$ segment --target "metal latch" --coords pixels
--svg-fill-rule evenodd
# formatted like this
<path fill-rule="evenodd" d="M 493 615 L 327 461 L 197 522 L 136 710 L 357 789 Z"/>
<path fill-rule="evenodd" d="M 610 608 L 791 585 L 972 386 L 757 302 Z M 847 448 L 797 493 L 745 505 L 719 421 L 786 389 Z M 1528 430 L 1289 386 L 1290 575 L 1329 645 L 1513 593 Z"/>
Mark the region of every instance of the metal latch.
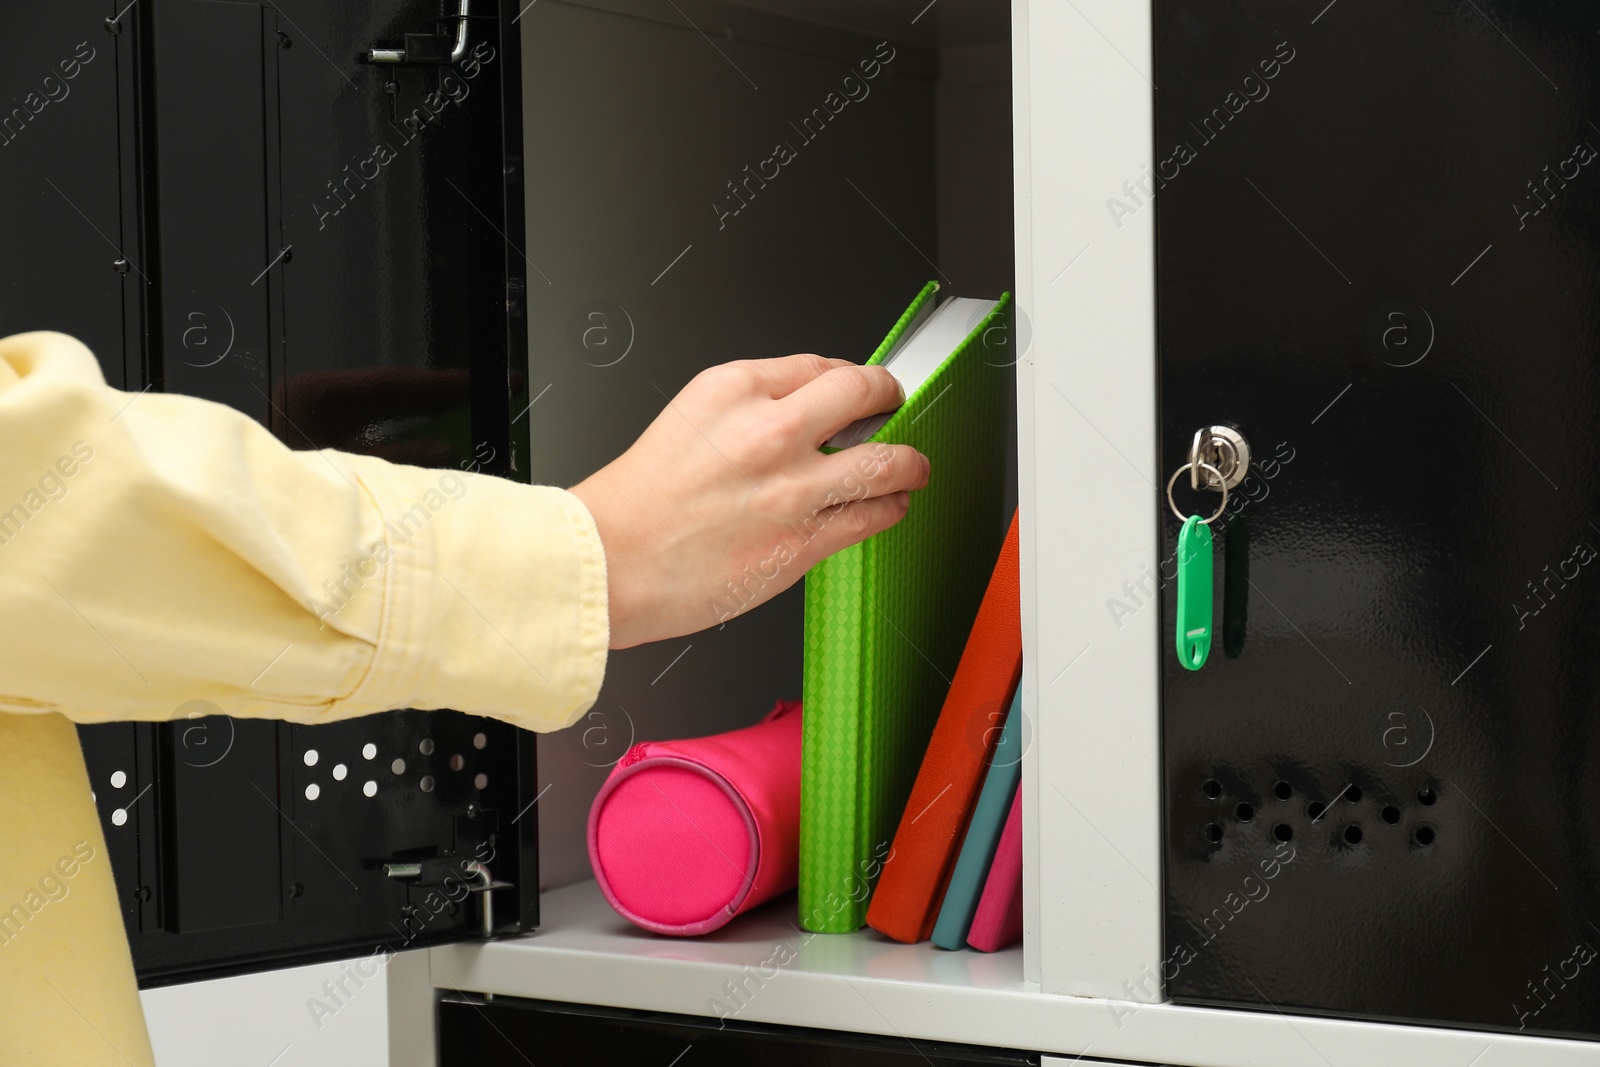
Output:
<path fill-rule="evenodd" d="M 474 881 L 469 886 L 463 878 L 461 884 L 465 886 L 468 892 L 480 895 L 480 926 L 482 934 L 485 938 L 492 936 L 495 926 L 492 890 L 514 887 L 514 883 L 494 880 L 487 865 L 476 861 L 459 862 L 459 870 Z M 386 876 L 392 879 L 410 882 L 416 881 L 431 886 L 439 885 L 437 869 L 427 872 L 433 876 L 423 882 L 425 871 L 423 862 L 388 862 L 383 864 L 383 870 Z"/>
<path fill-rule="evenodd" d="M 445 34 L 406 33 L 404 37 L 405 47 L 400 49 L 373 47 L 366 54 L 366 61 L 370 63 L 416 65 L 445 65 L 457 62 L 465 56 L 467 49 L 470 0 L 458 0 L 456 18 L 457 24 L 453 41 Z"/>

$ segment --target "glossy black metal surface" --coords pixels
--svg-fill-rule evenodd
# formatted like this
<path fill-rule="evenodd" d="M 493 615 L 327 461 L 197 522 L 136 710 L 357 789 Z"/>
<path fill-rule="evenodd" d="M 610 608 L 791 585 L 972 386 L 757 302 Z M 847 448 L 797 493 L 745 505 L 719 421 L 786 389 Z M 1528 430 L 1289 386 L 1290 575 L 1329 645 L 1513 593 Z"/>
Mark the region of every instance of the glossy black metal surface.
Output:
<path fill-rule="evenodd" d="M 476 859 L 514 887 L 495 891 L 497 932 L 523 930 L 537 921 L 537 885 L 532 821 L 517 814 L 535 794 L 532 746 L 521 733 L 491 721 L 449 712 L 405 711 L 314 727 L 206 716 L 149 727 L 119 724 L 81 730 L 140 979 L 145 986 L 296 962 L 397 951 L 480 936 L 478 900 L 445 880 L 449 865 Z M 384 863 L 424 863 L 424 877 L 407 881 L 388 876 Z"/>
<path fill-rule="evenodd" d="M 1039 1054 L 893 1037 L 881 1037 L 795 1027 L 783 1027 L 647 1012 L 497 997 L 489 1002 L 478 996 L 450 993 L 440 1002 L 439 1043 L 441 1067 L 466 1067 L 526 1059 L 543 1063 L 621 1063 L 674 1064 L 692 1046 L 692 1063 L 709 1067 L 744 1067 L 753 1063 L 778 1067 L 874 1067 L 881 1065 L 952 1067 L 1039 1065 Z"/>
<path fill-rule="evenodd" d="M 1600 365 L 1595 356 L 1600 325 L 1600 8 L 1575 2 L 1281 3 L 1251 0 L 1206 4 L 1160 0 L 1154 6 L 1161 463 L 1177 468 L 1197 427 L 1232 420 L 1266 458 L 1229 507 L 1250 522 L 1248 636 L 1237 659 L 1215 655 L 1202 671 L 1183 671 L 1172 652 L 1173 589 L 1167 584 L 1163 633 L 1167 989 L 1173 1000 L 1591 1037 L 1600 1035 L 1600 717 L 1596 716 L 1600 583 L 1592 565 L 1600 538 Z M 1178 527 L 1163 506 L 1163 546 L 1170 559 Z"/>
<path fill-rule="evenodd" d="M 98 355 L 109 384 L 120 387 L 139 379 L 137 364 L 142 347 L 136 334 L 125 338 L 123 315 L 125 293 L 137 298 L 143 283 L 126 265 L 140 250 L 122 225 L 126 181 L 119 134 L 132 120 L 119 56 L 127 43 L 106 33 L 100 21 L 115 12 L 108 2 L 67 10 L 58 5 L 20 5 L 6 14 L 17 58 L 6 63 L 7 83 L 0 98 L 0 246 L 7 250 L 7 268 L 0 272 L 0 336 L 37 329 L 70 329 Z"/>
<path fill-rule="evenodd" d="M 89 344 L 112 386 L 188 393 L 232 405 L 260 420 L 292 448 L 332 447 L 443 468 L 511 475 L 524 444 L 511 436 L 525 350 L 525 262 L 504 235 L 522 232 L 521 78 L 515 3 L 475 2 L 466 56 L 450 66 L 382 68 L 357 61 L 367 50 L 442 26 L 439 0 L 374 0 L 280 11 L 271 4 L 149 0 L 137 4 L 29 5 L 7 14 L 14 53 L 33 62 L 6 65 L 15 110 L 0 116 L 0 241 L 11 254 L 0 282 L 0 333 L 55 328 Z M 438 891 L 447 862 L 480 859 L 509 887 L 494 892 L 500 930 L 526 929 L 538 921 L 537 818 L 523 818 L 535 796 L 533 738 L 504 724 L 451 713 L 400 712 L 316 728 L 230 720 L 196 700 L 166 724 L 89 726 L 80 731 L 142 983 L 479 936 L 477 899 Z M 389 878 L 384 862 L 422 862 L 420 879 Z"/>

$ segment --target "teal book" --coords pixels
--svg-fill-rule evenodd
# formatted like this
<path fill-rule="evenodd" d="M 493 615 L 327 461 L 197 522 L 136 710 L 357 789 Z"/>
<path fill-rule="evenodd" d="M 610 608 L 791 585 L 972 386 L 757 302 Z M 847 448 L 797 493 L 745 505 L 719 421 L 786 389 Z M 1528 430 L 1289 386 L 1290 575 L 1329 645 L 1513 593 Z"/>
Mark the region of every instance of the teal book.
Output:
<path fill-rule="evenodd" d="M 1021 761 L 1021 690 L 1019 686 L 1010 708 L 978 801 L 971 820 L 932 935 L 932 942 L 939 947 L 952 950 L 965 948 L 986 878 L 994 857 L 1020 779 Z"/>
<path fill-rule="evenodd" d="M 799 908 L 802 926 L 817 932 L 849 932 L 862 928 L 870 900 L 1006 533 L 1005 485 L 1006 417 L 1012 373 L 1005 339 L 1010 300 L 953 297 L 936 306 L 937 283 L 928 283 L 899 319 L 868 363 L 883 365 L 901 381 L 908 399 L 894 412 L 847 427 L 827 443 L 832 449 L 882 442 L 912 445 L 931 459 L 930 483 L 912 495 L 909 513 L 897 525 L 814 566 L 805 579 Z"/>

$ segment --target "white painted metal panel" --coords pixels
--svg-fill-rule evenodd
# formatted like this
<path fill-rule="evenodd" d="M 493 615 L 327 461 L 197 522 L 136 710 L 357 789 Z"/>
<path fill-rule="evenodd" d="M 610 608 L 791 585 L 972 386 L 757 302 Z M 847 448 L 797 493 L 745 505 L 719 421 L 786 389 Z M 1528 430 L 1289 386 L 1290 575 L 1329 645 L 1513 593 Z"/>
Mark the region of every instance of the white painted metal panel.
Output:
<path fill-rule="evenodd" d="M 1036 525 L 1034 515 L 1037 498 L 1034 442 L 1034 381 L 1031 348 L 1031 309 L 1033 305 L 1029 91 L 1028 6 L 1026 0 L 1012 0 L 1012 107 L 1015 285 L 1017 333 L 1017 445 L 1022 625 L 1025 668 L 1021 682 L 1024 722 L 1037 723 L 1038 716 L 1035 665 L 1038 652 L 1035 583 Z M 1040 953 L 1039 889 L 1038 750 L 1036 744 L 1025 747 L 1022 771 L 1024 916 L 1024 975 L 1031 983 L 1040 981 Z"/>
<path fill-rule="evenodd" d="M 1069 4 L 1017 4 L 1022 18 L 1016 71 L 1026 117 L 1018 132 L 1018 249 L 1028 248 L 1025 312 L 1031 317 L 1031 353 L 1019 383 L 1032 440 L 1024 439 L 1024 565 L 1033 580 L 1024 582 L 1031 706 L 1037 721 L 1029 863 L 1038 876 L 1028 912 L 1036 924 L 1040 983 L 1046 992 L 1103 997 L 1127 996 L 1124 984 L 1159 966 L 1160 946 L 1158 607 L 1149 603 L 1131 617 L 1113 621 L 1105 602 L 1157 564 L 1153 210 L 1113 224 L 1104 203 L 1149 160 L 1152 139 L 1151 16 L 1149 5 L 1103 0 Z"/>
<path fill-rule="evenodd" d="M 431 1067 L 432 1060 L 393 1058 L 385 1023 L 391 970 L 398 960 L 426 968 L 425 950 L 397 955 L 388 966 L 373 956 L 165 986 L 141 991 L 140 995 L 156 1061 L 162 1067 L 214 1067 L 219 1064 L 282 1067 Z"/>
<path fill-rule="evenodd" d="M 386 966 L 389 1067 L 437 1067 L 437 994 L 431 982 L 429 955 L 421 950 L 395 954 Z"/>

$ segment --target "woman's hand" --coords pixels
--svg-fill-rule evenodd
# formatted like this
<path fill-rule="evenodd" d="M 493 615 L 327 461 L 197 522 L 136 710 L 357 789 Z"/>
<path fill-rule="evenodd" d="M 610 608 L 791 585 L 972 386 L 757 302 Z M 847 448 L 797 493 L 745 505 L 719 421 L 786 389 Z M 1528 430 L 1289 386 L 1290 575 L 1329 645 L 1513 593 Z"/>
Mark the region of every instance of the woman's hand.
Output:
<path fill-rule="evenodd" d="M 818 446 L 855 420 L 897 408 L 904 396 L 888 370 L 807 354 L 738 362 L 708 368 L 693 379 L 622 456 L 571 490 L 591 512 L 606 552 L 612 648 L 621 648 L 691 633 L 719 623 L 773 597 L 796 582 L 812 564 L 895 524 L 909 509 L 909 492 L 928 483 L 929 460 L 910 446 L 865 444 L 825 456 Z"/>

